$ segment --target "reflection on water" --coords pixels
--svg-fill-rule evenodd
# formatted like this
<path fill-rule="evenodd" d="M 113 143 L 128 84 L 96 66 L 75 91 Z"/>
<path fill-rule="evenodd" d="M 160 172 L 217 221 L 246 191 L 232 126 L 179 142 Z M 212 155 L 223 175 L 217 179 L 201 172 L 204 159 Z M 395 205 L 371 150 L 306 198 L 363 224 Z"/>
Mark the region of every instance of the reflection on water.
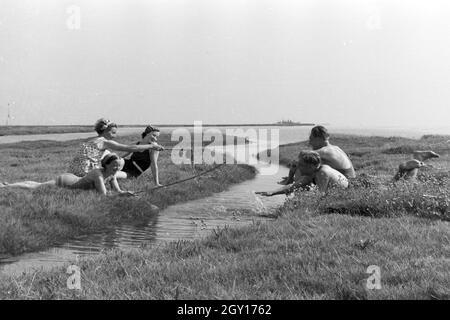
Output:
<path fill-rule="evenodd" d="M 258 220 L 267 220 L 267 213 L 282 204 L 285 199 L 283 195 L 266 198 L 260 198 L 254 194 L 253 190 L 269 190 L 274 188 L 277 181 L 287 174 L 287 169 L 280 167 L 277 173 L 273 175 L 258 175 L 253 179 L 233 186 L 228 190 L 214 195 L 210 197 L 191 201 L 170 206 L 145 220 L 135 224 L 124 224 L 106 232 L 78 237 L 63 244 L 45 251 L 26 254 L 11 258 L 0 260 L 0 274 L 19 274 L 30 269 L 42 268 L 46 269 L 72 261 L 76 260 L 78 256 L 95 254 L 105 249 L 114 248 L 129 248 L 138 247 L 143 244 L 175 240 L 195 239 L 209 234 L 213 229 L 220 228 L 246 225 Z M 267 163 L 257 163 L 256 168 L 267 167 Z"/>

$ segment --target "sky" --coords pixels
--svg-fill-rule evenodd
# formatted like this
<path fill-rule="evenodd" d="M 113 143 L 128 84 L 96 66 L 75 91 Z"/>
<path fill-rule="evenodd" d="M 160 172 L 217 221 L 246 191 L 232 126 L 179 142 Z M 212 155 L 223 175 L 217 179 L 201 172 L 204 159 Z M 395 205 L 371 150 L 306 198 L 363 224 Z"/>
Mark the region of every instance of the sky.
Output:
<path fill-rule="evenodd" d="M 197 120 L 206 123 L 269 123 L 288 119 L 302 122 L 325 123 L 342 126 L 447 126 L 450 113 L 450 2 L 443 0 L 388 0 L 384 1 L 354 0 L 67 0 L 0 0 L 0 124 L 30 125 L 93 124 L 97 118 L 106 117 L 120 124 L 190 124 Z"/>

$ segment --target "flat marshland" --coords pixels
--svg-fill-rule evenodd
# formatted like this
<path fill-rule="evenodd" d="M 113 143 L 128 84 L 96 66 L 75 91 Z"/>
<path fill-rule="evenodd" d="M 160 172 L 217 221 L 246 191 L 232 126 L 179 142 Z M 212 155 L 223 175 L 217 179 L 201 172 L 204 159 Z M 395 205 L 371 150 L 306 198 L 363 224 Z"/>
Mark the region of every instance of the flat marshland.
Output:
<path fill-rule="evenodd" d="M 314 191 L 295 193 L 274 213 L 278 219 L 268 222 L 256 222 L 252 225 L 236 229 L 228 228 L 217 230 L 202 240 L 170 242 L 159 246 L 151 246 L 127 251 L 114 250 L 80 261 L 82 290 L 70 290 L 66 288 L 67 276 L 65 268 L 13 277 L 4 277 L 0 283 L 0 298 L 7 299 L 216 299 L 450 299 L 450 236 L 449 153 L 448 136 L 425 136 L 419 139 L 347 136 L 337 135 L 331 142 L 340 146 L 350 155 L 358 175 L 348 190 L 333 190 L 324 196 Z M 434 167 L 422 168 L 416 182 L 390 182 L 400 162 L 410 159 L 412 150 L 429 150 L 437 151 L 442 157 L 427 162 Z M 296 158 L 299 150 L 307 147 L 304 142 L 279 148 L 282 164 Z M 380 270 L 380 289 L 368 289 L 367 280 L 371 275 L 366 273 L 369 266 L 377 266 Z M 15 204 L 1 202 L 7 208 Z M 57 190 L 51 197 L 60 196 Z M 9 213 L 10 224 L 14 215 Z M 32 216 L 40 215 L 37 209 Z"/>
<path fill-rule="evenodd" d="M 69 133 L 92 132 L 92 125 L 73 125 L 35 126 L 31 125 L 27 126 L 15 126 L 0 126 L 0 136 L 11 135 L 21 135 L 44 134 L 58 134 Z M 300 124 L 300 123 L 293 125 L 278 123 L 273 123 L 271 124 L 268 123 L 264 124 L 203 124 L 203 127 L 241 127 L 270 126 L 297 126 L 311 126 L 314 124 Z M 157 125 L 155 126 L 161 128 L 168 127 L 193 127 L 192 124 L 164 125 Z M 139 128 L 143 127 L 144 129 L 145 125 L 121 125 L 118 129 L 125 127 L 129 128 L 132 127 Z"/>

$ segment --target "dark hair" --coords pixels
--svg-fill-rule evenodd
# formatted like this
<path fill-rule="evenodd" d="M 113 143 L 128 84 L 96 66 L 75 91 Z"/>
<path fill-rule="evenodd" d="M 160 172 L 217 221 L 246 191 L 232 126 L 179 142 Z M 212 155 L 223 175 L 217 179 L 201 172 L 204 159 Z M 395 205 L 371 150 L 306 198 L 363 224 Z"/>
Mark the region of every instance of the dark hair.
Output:
<path fill-rule="evenodd" d="M 320 154 L 314 151 L 301 151 L 299 154 L 299 159 L 300 159 L 306 164 L 312 165 L 316 167 L 319 167 L 321 163 L 321 159 Z"/>
<path fill-rule="evenodd" d="M 143 138 L 149 134 L 149 133 L 153 132 L 157 131 L 155 132 L 159 132 L 161 131 L 157 128 L 153 127 L 150 125 L 146 127 L 144 131 L 141 135 L 142 139 Z"/>
<path fill-rule="evenodd" d="M 330 136 L 327 130 L 324 126 L 319 125 L 314 127 L 311 130 L 310 136 L 314 138 L 319 138 L 328 139 Z"/>
<path fill-rule="evenodd" d="M 95 131 L 100 135 L 101 134 L 106 130 L 113 127 L 117 128 L 117 124 L 114 123 L 107 119 L 103 118 L 102 118 L 98 120 L 97 120 L 94 126 Z"/>
<path fill-rule="evenodd" d="M 104 168 L 112 162 L 116 160 L 119 160 L 120 158 L 119 156 L 113 153 L 111 153 L 107 155 L 101 160 L 101 166 Z"/>

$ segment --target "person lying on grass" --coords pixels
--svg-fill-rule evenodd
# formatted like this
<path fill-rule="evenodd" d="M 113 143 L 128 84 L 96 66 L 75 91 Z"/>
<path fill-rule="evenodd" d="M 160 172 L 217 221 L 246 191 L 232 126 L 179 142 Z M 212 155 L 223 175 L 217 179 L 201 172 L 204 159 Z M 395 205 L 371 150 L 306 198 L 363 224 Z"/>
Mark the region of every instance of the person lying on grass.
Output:
<path fill-rule="evenodd" d="M 6 183 L 0 183 L 0 188 L 4 188 L 15 187 L 27 189 L 35 189 L 42 186 L 53 185 L 60 187 L 72 189 L 83 189 L 85 190 L 94 189 L 102 195 L 107 195 L 106 183 L 110 183 L 113 190 L 117 192 L 118 195 L 131 196 L 135 194 L 130 191 L 124 191 L 120 189 L 116 175 L 122 169 L 124 162 L 120 157 L 112 153 L 105 156 L 101 161 L 101 168 L 91 170 L 88 174 L 83 177 L 79 177 L 70 173 L 66 173 L 59 175 L 56 179 L 40 183 L 41 182 L 30 181 L 18 182 L 10 184 Z"/>
<path fill-rule="evenodd" d="M 133 145 L 129 145 L 123 144 L 113 141 L 117 134 L 117 125 L 107 119 L 101 118 L 96 123 L 94 128 L 98 135 L 98 136 L 82 144 L 79 149 L 76 155 L 70 163 L 68 172 L 80 177 L 84 176 L 93 169 L 99 168 L 101 159 L 112 150 L 115 151 L 132 152 L 136 152 L 152 150 L 156 150 L 160 151 L 165 149 L 155 142 L 147 144 Z"/>
<path fill-rule="evenodd" d="M 331 187 L 347 188 L 349 184 L 347 178 L 340 172 L 326 164 L 322 164 L 320 154 L 315 151 L 301 151 L 299 154 L 297 164 L 297 170 L 302 173 L 293 178 L 297 179 L 292 185 L 288 185 L 271 192 L 255 192 L 258 194 L 265 196 L 270 196 L 289 193 L 293 191 L 297 188 L 301 188 L 312 184 L 316 185 L 321 192 L 326 192 Z"/>
<path fill-rule="evenodd" d="M 157 163 L 159 155 L 159 149 L 150 149 L 139 152 L 135 152 L 131 153 L 131 157 L 129 159 L 125 159 L 125 163 L 122 171 L 117 174 L 117 178 L 123 178 L 121 179 L 132 178 L 137 178 L 142 174 L 149 168 L 151 168 L 153 179 L 156 186 L 162 186 L 159 182 L 159 172 Z M 156 144 L 160 134 L 160 130 L 149 125 L 144 131 L 141 135 L 142 139 L 136 144 L 143 145 Z M 127 154 L 122 157 L 126 157 L 130 154 Z"/>
<path fill-rule="evenodd" d="M 313 150 L 317 152 L 320 156 L 323 164 L 327 165 L 343 174 L 346 178 L 350 179 L 356 177 L 355 171 L 352 162 L 344 151 L 337 146 L 333 145 L 329 142 L 330 135 L 325 127 L 319 125 L 312 128 L 309 138 L 309 143 Z M 294 182 L 294 176 L 299 173 L 297 172 L 297 162 L 293 161 L 290 165 L 290 169 L 288 177 L 284 177 L 278 184 L 287 185 Z"/>

